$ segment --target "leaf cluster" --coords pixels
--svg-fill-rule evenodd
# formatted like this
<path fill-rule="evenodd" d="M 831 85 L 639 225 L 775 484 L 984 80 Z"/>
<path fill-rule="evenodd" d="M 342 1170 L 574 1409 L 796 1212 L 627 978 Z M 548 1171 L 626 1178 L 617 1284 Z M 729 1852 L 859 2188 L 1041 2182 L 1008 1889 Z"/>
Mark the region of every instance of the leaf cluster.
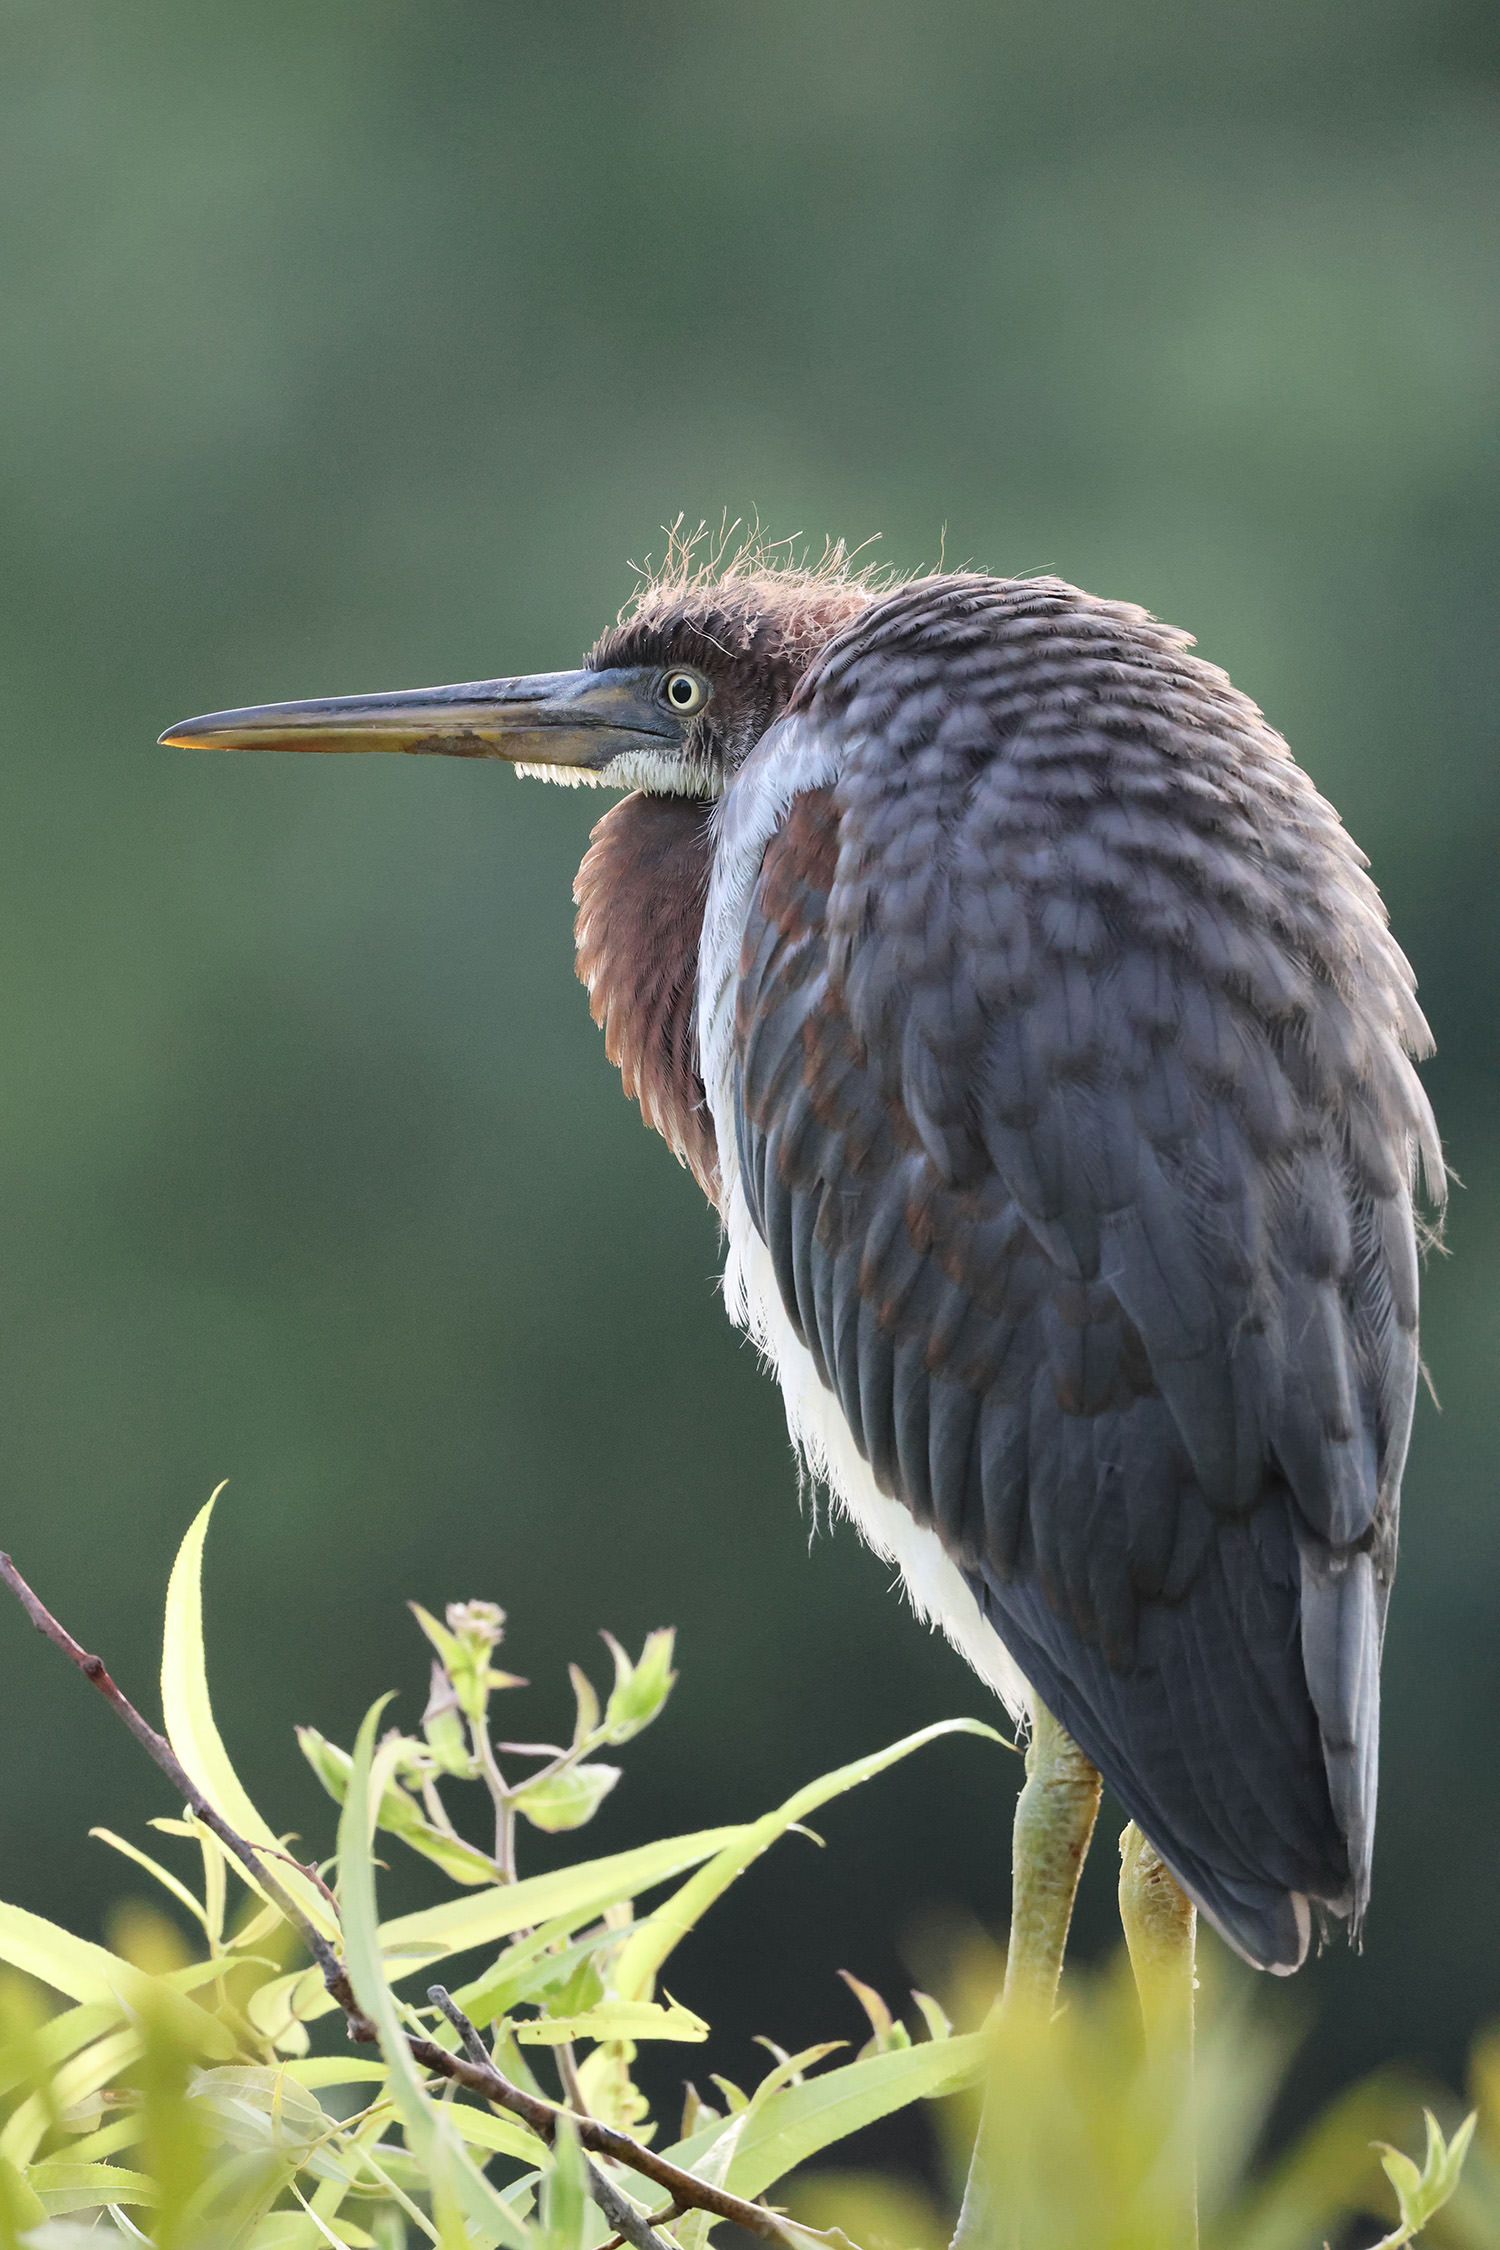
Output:
<path fill-rule="evenodd" d="M 495 1738 L 491 1715 L 523 1683 L 497 1666 L 505 1614 L 485 1601 L 412 1612 L 430 1650 L 432 1680 L 419 1735 L 381 1729 L 383 1698 L 348 1751 L 304 1727 L 302 1751 L 339 1807 L 337 1850 L 324 1868 L 302 1865 L 249 1799 L 218 1733 L 208 1692 L 200 1609 L 206 1508 L 185 1539 L 167 1596 L 161 1693 L 170 1746 L 205 1807 L 259 1847 L 296 1913 L 338 1948 L 374 2044 L 350 2047 L 341 2013 L 275 1899 L 193 1809 L 151 1823 L 165 1843 L 152 1849 L 100 1829 L 94 1833 L 159 1885 L 193 1930 L 136 1906 L 100 1947 L 33 1913 L 0 1907 L 0 2250 L 77 2250 L 119 2240 L 170 2250 L 404 2250 L 597 2250 L 624 2231 L 653 2250 L 703 2250 L 719 2220 L 687 2191 L 662 2201 L 661 2174 L 756 2205 L 760 2230 L 786 2246 L 886 2241 L 937 2250 L 948 2223 L 910 2183 L 814 2170 L 841 2142 L 914 2102 L 939 2100 L 960 2178 L 977 2122 L 997 2195 L 985 2238 L 1042 2250 L 1188 2250 L 1201 2216 L 1204 2250 L 1309 2250 L 1381 2193 L 1374 2141 L 1398 2212 L 1381 2250 L 1423 2239 L 1451 2250 L 1500 2250 L 1500 2043 L 1476 2058 L 1480 2142 L 1461 2185 L 1474 2115 L 1447 2138 L 1430 2110 L 1421 2165 L 1379 2135 L 1410 2137 L 1418 2104 L 1394 2078 L 1354 2088 L 1263 2176 L 1251 2161 L 1287 2052 L 1257 2021 L 1215 1995 L 1190 2095 L 1154 2061 L 1126 1972 L 1070 1979 L 1068 2006 L 1052 2021 L 985 2014 L 994 1962 L 946 1995 L 967 2031 L 922 1992 L 905 2023 L 873 1988 L 843 1971 L 869 2029 L 857 2054 L 835 2038 L 790 2054 L 766 2039 L 771 2065 L 752 2086 L 700 2068 L 676 2122 L 654 2114 L 635 2070 L 643 2043 L 704 2046 L 710 2026 L 662 1983 L 677 1947 L 764 1854 L 827 1804 L 947 1733 L 1000 1739 L 973 1720 L 937 1725 L 809 1783 L 763 1816 L 528 1875 L 516 1863 L 518 1833 L 581 1831 L 621 1776 L 599 1753 L 623 1746 L 660 1715 L 674 1686 L 672 1634 L 652 1633 L 636 1661 L 607 1636 L 614 1677 L 604 1696 L 572 1665 L 575 1720 L 566 1744 Z M 408 1846 L 444 1879 L 444 1895 L 418 1912 L 380 1917 L 376 1838 Z M 474 2097 L 435 2070 L 472 2037 L 524 2106 Z M 625 2134 L 601 2189 L 599 2127 Z M 773 2217 L 770 2192 L 789 2198 L 794 2216 Z"/>
<path fill-rule="evenodd" d="M 879 2036 L 859 2057 L 819 2071 L 841 2043 L 783 2055 L 749 2091 L 716 2075 L 712 2100 L 688 2088 L 679 2129 L 653 2116 L 633 2070 L 643 2041 L 703 2044 L 709 2026 L 659 1986 L 670 1957 L 715 1903 L 780 1839 L 827 1803 L 947 1733 L 997 1738 L 974 1720 L 940 1724 L 811 1783 L 761 1817 L 526 1876 L 514 1865 L 517 1822 L 555 1833 L 583 1828 L 619 1775 L 594 1754 L 627 1743 L 662 1711 L 673 1685 L 671 1633 L 653 1633 L 635 1662 L 612 1640 L 613 1683 L 603 1698 L 574 1665 L 575 1728 L 566 1745 L 493 1739 L 492 1699 L 523 1684 L 494 1665 L 505 1618 L 491 1603 L 451 1604 L 442 1621 L 413 1606 L 434 1657 L 421 1737 L 379 1731 L 377 1703 L 351 1752 L 304 1728 L 301 1748 L 341 1808 L 337 1854 L 326 1871 L 300 1865 L 250 1800 L 220 1739 L 210 1703 L 202 1639 L 201 1570 L 207 1509 L 186 1538 L 167 1593 L 162 1702 L 172 1749 L 204 1798 L 258 1845 L 310 1921 L 341 1944 L 361 2007 L 379 2029 L 379 2048 L 361 2053 L 322 2036 L 342 2027 L 319 1971 L 288 1961 L 292 1935 L 245 1868 L 191 1810 L 151 1825 L 198 1862 L 192 1881 L 131 1840 L 96 1832 L 160 1885 L 201 1935 L 191 1956 L 165 1920 L 135 1917 L 132 1943 L 110 1952 L 19 1908 L 0 1904 L 0 1960 L 15 1971 L 0 2067 L 0 2250 L 61 2250 L 111 2234 L 173 2250 L 366 2250 L 410 2242 L 579 2250 L 607 2239 L 568 2111 L 614 2125 L 713 2186 L 756 2199 L 838 2140 L 910 2103 L 972 2082 L 982 2063 L 980 2040 L 956 2037 L 934 2007 L 924 2040 Z M 551 2106 L 560 2122 L 550 2145 L 514 2116 L 434 2088 L 409 2055 L 413 2035 L 454 2051 L 459 2035 L 419 1994 L 453 1963 L 452 2000 L 482 2033 L 507 2078 Z M 382 1921 L 376 1900 L 376 1833 L 410 1846 L 456 1886 L 434 1906 Z M 483 1841 L 461 1834 L 445 1792 L 476 1783 L 492 1815 Z M 682 2250 L 700 2250 L 709 2230 L 702 2211 L 677 2217 L 669 2237 Z M 645 2212 L 651 2183 L 622 2173 L 621 2187 Z"/>

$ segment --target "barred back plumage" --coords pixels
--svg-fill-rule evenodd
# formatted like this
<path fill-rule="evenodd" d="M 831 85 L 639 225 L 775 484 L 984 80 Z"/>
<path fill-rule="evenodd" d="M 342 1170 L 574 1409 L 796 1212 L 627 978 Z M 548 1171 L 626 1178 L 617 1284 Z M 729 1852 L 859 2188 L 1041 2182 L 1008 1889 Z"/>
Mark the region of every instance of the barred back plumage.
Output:
<path fill-rule="evenodd" d="M 1368 1893 L 1376 1776 L 1380 1646 L 1417 1373 L 1413 1165 L 1442 1177 L 1430 1113 L 1408 1058 L 1427 1040 L 1408 972 L 1355 846 L 1253 705 L 1146 614 L 1049 581 L 923 581 L 872 605 L 804 675 L 788 714 L 730 782 L 721 818 L 726 837 L 767 794 L 764 845 L 717 904 L 733 1009 L 699 1021 L 719 1138 L 792 1325 L 875 1481 L 934 1534 L 1019 1667 L 1227 1937 L 1258 1963 L 1286 1968 L 1303 1958 L 1312 1900 L 1359 1923 Z"/>

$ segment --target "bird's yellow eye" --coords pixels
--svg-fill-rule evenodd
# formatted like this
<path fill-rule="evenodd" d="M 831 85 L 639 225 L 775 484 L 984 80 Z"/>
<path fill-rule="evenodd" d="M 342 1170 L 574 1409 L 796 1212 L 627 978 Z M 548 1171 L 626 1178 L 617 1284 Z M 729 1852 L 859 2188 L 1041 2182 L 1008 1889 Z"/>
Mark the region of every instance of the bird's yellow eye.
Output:
<path fill-rule="evenodd" d="M 710 691 L 708 683 L 697 673 L 684 670 L 669 672 L 663 681 L 662 692 L 666 704 L 677 716 L 691 716 L 703 708 L 709 698 Z"/>

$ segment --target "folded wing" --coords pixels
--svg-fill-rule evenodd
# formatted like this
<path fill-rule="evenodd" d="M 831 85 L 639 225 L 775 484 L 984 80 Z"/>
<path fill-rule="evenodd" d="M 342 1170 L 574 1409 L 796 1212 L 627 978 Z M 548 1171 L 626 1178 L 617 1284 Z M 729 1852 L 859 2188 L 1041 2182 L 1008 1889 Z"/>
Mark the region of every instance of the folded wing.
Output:
<path fill-rule="evenodd" d="M 1407 1056 L 1426 1039 L 1410 981 L 1358 852 L 1254 708 L 1146 615 L 1046 581 L 947 580 L 890 597 L 833 646 L 787 721 L 817 745 L 818 784 L 792 796 L 746 893 L 734 1002 L 732 1102 L 741 1184 L 786 1309 L 880 1487 L 935 1531 L 1018 1664 L 1213 1919 L 1252 1960 L 1295 1967 L 1307 1945 L 1308 1899 L 1359 1920 L 1368 1891 L 1378 1740 L 1378 1661 L 1416 1377 L 1417 1272 L 1410 1185 L 1418 1148 L 1439 1175 L 1431 1117 Z"/>

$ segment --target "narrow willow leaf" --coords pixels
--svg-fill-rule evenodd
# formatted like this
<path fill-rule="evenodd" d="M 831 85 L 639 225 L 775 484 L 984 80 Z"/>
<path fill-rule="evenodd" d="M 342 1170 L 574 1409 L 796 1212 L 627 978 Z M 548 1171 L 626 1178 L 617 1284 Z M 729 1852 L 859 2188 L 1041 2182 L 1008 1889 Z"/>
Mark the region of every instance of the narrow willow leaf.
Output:
<path fill-rule="evenodd" d="M 46 2214 L 40 2200 L 29 2186 L 14 2163 L 0 2153 L 0 2210 L 16 2222 L 28 2227 L 45 2219 Z"/>
<path fill-rule="evenodd" d="M 557 2045 L 581 2038 L 600 2040 L 660 2040 L 697 2043 L 707 2039 L 709 2026 L 690 2011 L 673 2003 L 664 2006 L 645 2002 L 607 2001 L 574 2017 L 514 2022 L 511 2027 L 518 2040 L 523 2044 Z"/>
<path fill-rule="evenodd" d="M 694 2168 L 697 2176 L 707 2185 L 721 2188 L 725 2185 L 749 2112 L 747 2106 L 731 2118 L 726 2126 L 721 2125 L 716 2128 L 717 2137 Z M 681 2250 L 707 2250 L 710 2229 L 717 2223 L 712 2213 L 696 2208 L 688 2213 L 674 2229 Z"/>
<path fill-rule="evenodd" d="M 262 2065 L 238 2065 L 198 2071 L 190 2082 L 188 2095 L 210 2115 L 216 2134 L 234 2147 L 258 2154 L 271 2149 L 300 2163 L 335 2129 L 335 2122 L 324 2111 L 312 2092 L 280 2068 Z"/>
<path fill-rule="evenodd" d="M 94 2162 L 139 2143 L 147 2129 L 139 2110 L 115 2116 L 109 2124 L 84 2135 L 69 2145 L 67 2153 L 76 2162 Z M 61 2122 L 69 2130 L 80 2116 L 88 2113 L 91 2105 L 84 2105 L 84 2110 L 71 2112 Z M 97 2117 L 105 2114 L 102 2103 L 91 2111 Z"/>
<path fill-rule="evenodd" d="M 571 1972 L 561 1975 L 553 1982 L 544 1986 L 538 1996 L 545 2014 L 555 2019 L 579 2016 L 599 2006 L 605 1997 L 604 1980 L 596 1959 L 586 1955 Z"/>
<path fill-rule="evenodd" d="M 121 2021 L 122 2009 L 115 1999 L 106 2002 L 85 2004 L 65 2010 L 0 2051 L 0 2097 L 8 2094 L 40 2070 L 50 2070 Z"/>
<path fill-rule="evenodd" d="M 82 2003 L 111 2005 L 116 2018 L 156 2006 L 163 2012 L 173 2032 L 194 2052 L 223 2059 L 233 2052 L 233 2039 L 225 2027 L 162 1979 L 152 1977 L 102 1947 L 75 1936 L 26 1909 L 0 1902 L 0 1960 L 71 1998 Z"/>
<path fill-rule="evenodd" d="M 795 2054 L 787 2055 L 778 2051 L 776 2065 L 758 2085 L 753 2098 L 756 2106 L 760 2106 L 774 2093 L 787 2084 L 802 2082 L 809 2070 L 830 2054 L 839 2051 L 849 2044 L 845 2040 L 815 2044 Z"/>
<path fill-rule="evenodd" d="M 375 2024 L 389 2072 L 389 2086 L 413 2153 L 430 2178 L 441 2165 L 463 2210 L 481 2232 L 518 2250 L 526 2250 L 528 2234 L 468 2155 L 450 2121 L 427 2096 L 413 2062 L 381 1958 L 373 1855 L 370 1847 L 374 1737 L 383 1703 L 374 1706 L 361 1725 L 339 1829 L 340 1894 L 343 1906 L 347 1965 L 360 2005 Z"/>
<path fill-rule="evenodd" d="M 918 2100 L 949 2094 L 977 2081 L 983 2071 L 987 2052 L 984 2038 L 978 2033 L 867 2057 L 775 2091 L 764 2103 L 754 2102 L 744 2116 L 725 2183 L 736 2193 L 750 2198 L 760 2194 L 793 2169 L 849 2135 Z M 722 2122 L 708 2125 L 664 2153 L 668 2161 L 698 2171 L 726 2128 Z"/>
<path fill-rule="evenodd" d="M 35 2163 L 28 2168 L 28 2182 L 50 2215 L 70 2215 L 86 2209 L 101 2209 L 112 2201 L 133 2205 L 153 2204 L 158 2198 L 157 2185 L 145 2175 L 107 2164 L 80 2163 L 65 2157 Z"/>
<path fill-rule="evenodd" d="M 0 2133 L 0 2156 L 22 2168 L 30 2163 L 58 2114 L 66 2114 L 89 2101 L 123 2069 L 137 2060 L 143 2047 L 142 2033 L 134 2022 L 95 2041 L 60 2067 L 47 2089 L 36 2091 L 16 2107 Z"/>
<path fill-rule="evenodd" d="M 553 2163 L 542 2184 L 541 2199 L 542 2238 L 547 2250 L 582 2250 L 589 2207 L 586 2194 L 583 2157 L 574 2122 L 565 2114 L 559 2116 L 553 2153 Z"/>
<path fill-rule="evenodd" d="M 90 1837 L 104 1842 L 149 1873 L 207 1930 L 208 1918 L 204 1907 L 180 1879 L 131 1842 L 105 1827 L 93 1827 L 88 1832 Z"/>
<path fill-rule="evenodd" d="M 447 2112 L 454 2127 L 466 2142 L 489 2153 L 501 2153 L 534 2165 L 545 2165 L 550 2159 L 548 2150 L 518 2119 L 454 2103 Z"/>
<path fill-rule="evenodd" d="M 276 1976 L 256 1988 L 245 2004 L 245 2011 L 253 2028 L 272 2043 L 279 2043 L 294 2026 L 326 2012 L 329 2005 L 321 1974 L 314 1966 Z"/>
<path fill-rule="evenodd" d="M 889 2008 L 879 1993 L 846 1970 L 840 1970 L 839 1975 L 858 1999 L 871 2025 L 873 2036 L 859 2052 L 862 2056 L 910 2046 L 911 2040 L 905 2025 L 893 2018 Z"/>
<path fill-rule="evenodd" d="M 281 1843 L 254 1806 L 235 1773 L 214 1720 L 207 1683 L 203 1643 L 201 1573 L 204 1543 L 218 1490 L 192 1523 L 181 1545 L 169 1582 L 164 1631 L 161 1684 L 165 1731 L 179 1761 L 215 1810 L 246 1840 L 281 1855 Z M 338 1922 L 326 1898 L 301 1871 L 279 1856 L 272 1863 L 273 1874 L 322 1934 L 337 1940 Z"/>
<path fill-rule="evenodd" d="M 580 1744 L 592 1735 L 600 1725 L 601 1712 L 597 1694 L 587 1676 L 577 1664 L 569 1664 L 569 1677 L 575 1693 L 576 1712 L 574 1735 L 575 1743 Z"/>
<path fill-rule="evenodd" d="M 340 2232 L 335 2233 L 323 2216 L 306 2198 L 294 2180 L 289 2185 L 309 2223 L 316 2241 L 321 2244 L 331 2245 L 333 2250 L 364 2250 L 373 2244 L 373 2238 L 348 2222 L 340 2221 Z"/>
<path fill-rule="evenodd" d="M 285 2077 L 307 2088 L 383 2081 L 387 2075 L 384 2061 L 333 2056 L 294 2060 L 282 2065 Z"/>
<path fill-rule="evenodd" d="M 1477 2112 L 1470 2113 L 1448 2144 L 1431 2110 L 1425 2110 L 1426 2142 L 1425 2162 L 1420 2169 L 1412 2159 L 1388 2143 L 1376 2142 L 1383 2169 L 1397 2196 L 1401 2225 L 1377 2245 L 1375 2250 L 1401 2250 L 1451 2198 L 1457 2186 L 1477 2121 Z"/>
<path fill-rule="evenodd" d="M 616 1967 L 615 1988 L 622 1999 L 649 1999 L 656 1976 L 672 1951 L 738 1876 L 792 1826 L 832 1799 L 868 1781 L 928 1744 L 954 1734 L 968 1734 L 1009 1747 L 1005 1737 L 978 1720 L 962 1718 L 935 1724 L 807 1784 L 777 1809 L 742 1829 L 646 1921 L 626 1946 Z"/>
<path fill-rule="evenodd" d="M 381 1941 L 390 1980 L 396 1983 L 429 1963 L 486 1946 L 547 1921 L 576 1928 L 614 1904 L 628 1900 L 709 1858 L 745 1831 L 739 1827 L 725 1827 L 678 1837 L 493 1888 L 394 1919 L 381 1926 Z M 329 2012 L 335 2005 L 320 1987 L 298 2011 L 308 2023 Z M 392 1958 L 408 1945 L 422 1949 L 409 1959 Z"/>
<path fill-rule="evenodd" d="M 952 2036 L 953 2026 L 944 2009 L 932 1996 L 914 1987 L 911 1995 L 926 2024 L 930 2039 L 943 2040 Z"/>
<path fill-rule="evenodd" d="M 607 1925 L 588 1932 L 574 1943 L 561 1945 L 576 1925 L 578 1916 L 564 1916 L 510 1945 L 485 1974 L 452 1994 L 462 2011 L 483 2027 L 526 2000 L 540 2000 L 555 1984 L 572 1976 L 582 1965 L 591 1963 L 600 1950 L 620 1943 L 633 1924 L 621 1930 Z"/>

